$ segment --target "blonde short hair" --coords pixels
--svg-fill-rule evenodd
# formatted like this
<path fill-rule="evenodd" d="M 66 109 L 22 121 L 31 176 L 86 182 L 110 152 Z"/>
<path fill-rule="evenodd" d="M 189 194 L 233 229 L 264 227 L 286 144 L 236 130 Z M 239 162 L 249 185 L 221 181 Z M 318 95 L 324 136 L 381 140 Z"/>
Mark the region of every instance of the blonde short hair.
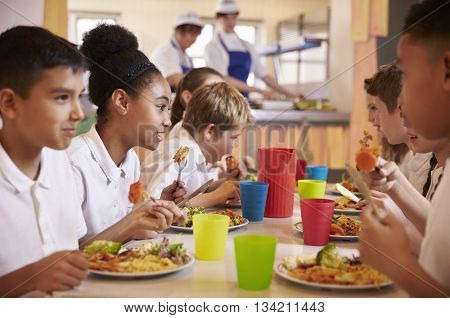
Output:
<path fill-rule="evenodd" d="M 221 130 L 228 130 L 239 127 L 241 125 L 251 123 L 254 121 L 247 101 L 239 91 L 230 85 L 224 82 L 220 82 L 204 86 L 196 90 L 188 104 L 183 120 L 183 127 L 193 136 L 195 131 L 210 124 L 214 124 Z"/>

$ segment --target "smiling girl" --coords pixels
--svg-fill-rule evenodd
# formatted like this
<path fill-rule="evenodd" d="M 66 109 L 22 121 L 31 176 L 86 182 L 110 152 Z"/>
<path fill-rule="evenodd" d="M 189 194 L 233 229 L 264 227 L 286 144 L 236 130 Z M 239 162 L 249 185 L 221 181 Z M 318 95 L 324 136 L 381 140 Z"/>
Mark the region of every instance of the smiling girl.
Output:
<path fill-rule="evenodd" d="M 132 148 L 138 146 L 154 151 L 163 138 L 165 128 L 171 126 L 169 109 L 171 92 L 168 84 L 159 71 L 138 48 L 137 38 L 122 26 L 102 24 L 84 35 L 81 51 L 87 58 L 90 72 L 89 85 L 90 98 L 97 107 L 97 124 L 88 132 L 75 138 L 68 151 L 77 180 L 77 188 L 88 230 L 83 242 L 97 234 L 96 239 L 104 239 L 122 241 L 132 238 L 146 238 L 156 236 L 155 230 L 164 230 L 183 215 L 173 202 L 158 200 L 148 204 L 137 211 L 130 213 L 132 206 L 128 198 L 130 184 L 138 182 L 140 175 L 140 164 L 136 154 Z M 161 199 L 173 200 L 186 194 L 183 188 L 175 192 L 176 183 L 164 189 Z"/>

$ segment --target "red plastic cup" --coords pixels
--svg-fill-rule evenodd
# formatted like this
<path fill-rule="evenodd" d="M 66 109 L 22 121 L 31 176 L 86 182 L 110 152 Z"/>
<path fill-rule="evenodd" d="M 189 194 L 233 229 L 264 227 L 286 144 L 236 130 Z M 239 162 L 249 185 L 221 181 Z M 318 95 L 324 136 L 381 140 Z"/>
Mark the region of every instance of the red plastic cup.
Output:
<path fill-rule="evenodd" d="M 306 169 L 307 161 L 302 159 L 297 159 L 296 164 L 296 181 L 305 179 Z"/>
<path fill-rule="evenodd" d="M 303 237 L 305 245 L 320 246 L 325 246 L 329 241 L 332 217 L 334 212 L 334 201 L 327 199 L 302 199 L 300 202 L 301 214 L 303 226 Z"/>

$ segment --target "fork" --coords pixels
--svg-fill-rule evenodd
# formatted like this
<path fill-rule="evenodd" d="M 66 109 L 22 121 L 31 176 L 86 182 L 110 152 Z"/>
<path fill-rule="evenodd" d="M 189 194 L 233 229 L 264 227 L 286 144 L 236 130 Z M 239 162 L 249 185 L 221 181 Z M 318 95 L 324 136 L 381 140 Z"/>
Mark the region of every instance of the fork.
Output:
<path fill-rule="evenodd" d="M 184 170 L 187 165 L 187 160 L 184 160 L 178 163 L 177 162 L 178 168 L 177 185 L 175 192 L 179 190 L 180 188 L 179 184 L 181 180 L 181 174 L 183 170 Z"/>

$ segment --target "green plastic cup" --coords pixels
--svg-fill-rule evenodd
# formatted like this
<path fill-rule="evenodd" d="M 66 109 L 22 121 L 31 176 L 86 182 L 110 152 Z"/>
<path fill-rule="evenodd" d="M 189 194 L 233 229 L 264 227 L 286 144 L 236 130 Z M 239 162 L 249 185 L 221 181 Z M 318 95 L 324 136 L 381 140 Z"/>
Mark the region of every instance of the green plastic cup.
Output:
<path fill-rule="evenodd" d="M 267 235 L 243 235 L 234 237 L 234 242 L 238 282 L 239 288 L 250 290 L 261 290 L 266 289 L 270 286 L 272 279 L 272 275 L 275 257 L 276 243 L 276 237 Z"/>
<path fill-rule="evenodd" d="M 210 214 L 198 214 L 193 216 L 193 231 L 194 237 L 196 258 L 200 260 L 219 260 L 224 257 L 225 249 L 228 233 L 229 221 L 229 217 L 224 215 Z"/>
<path fill-rule="evenodd" d="M 298 191 L 300 198 L 301 199 L 322 198 L 324 198 L 325 193 L 326 189 L 326 181 L 322 180 L 298 180 Z"/>

